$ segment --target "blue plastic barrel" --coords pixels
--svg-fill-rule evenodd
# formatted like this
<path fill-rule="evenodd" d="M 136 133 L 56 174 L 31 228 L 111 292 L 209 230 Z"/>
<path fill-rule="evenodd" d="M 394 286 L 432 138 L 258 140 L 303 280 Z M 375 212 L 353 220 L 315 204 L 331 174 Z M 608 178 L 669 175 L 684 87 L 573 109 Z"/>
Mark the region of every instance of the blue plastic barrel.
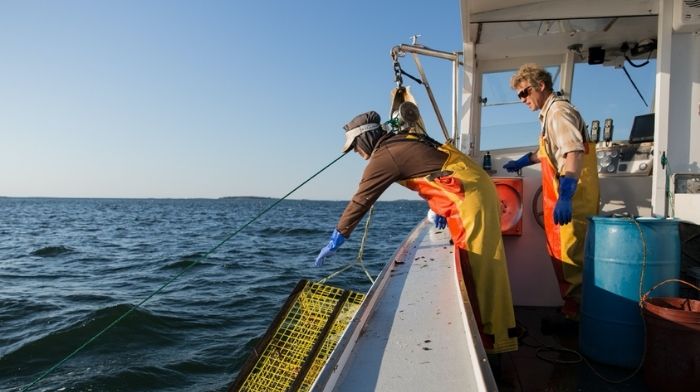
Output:
<path fill-rule="evenodd" d="M 624 218 L 595 216 L 589 218 L 586 241 L 583 274 L 579 348 L 582 353 L 593 360 L 606 364 L 630 368 L 637 367 L 642 359 L 644 345 L 644 327 L 639 304 L 640 296 L 656 284 L 671 278 L 678 278 L 680 271 L 680 245 L 678 221 L 658 218 Z M 678 296 L 678 285 L 664 285 L 655 296 Z M 640 281 L 643 281 L 640 294 Z"/>

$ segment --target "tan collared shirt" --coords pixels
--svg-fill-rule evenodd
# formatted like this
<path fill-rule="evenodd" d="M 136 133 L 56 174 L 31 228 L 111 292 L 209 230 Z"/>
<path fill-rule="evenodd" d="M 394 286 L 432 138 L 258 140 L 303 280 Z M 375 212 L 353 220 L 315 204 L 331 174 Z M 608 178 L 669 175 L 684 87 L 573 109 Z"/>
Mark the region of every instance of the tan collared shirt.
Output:
<path fill-rule="evenodd" d="M 539 119 L 541 124 L 541 132 L 544 137 L 548 155 L 554 158 L 558 172 L 562 173 L 565 161 L 565 154 L 574 151 L 584 151 L 584 123 L 579 112 L 566 100 L 551 94 L 545 102 L 539 115 Z"/>

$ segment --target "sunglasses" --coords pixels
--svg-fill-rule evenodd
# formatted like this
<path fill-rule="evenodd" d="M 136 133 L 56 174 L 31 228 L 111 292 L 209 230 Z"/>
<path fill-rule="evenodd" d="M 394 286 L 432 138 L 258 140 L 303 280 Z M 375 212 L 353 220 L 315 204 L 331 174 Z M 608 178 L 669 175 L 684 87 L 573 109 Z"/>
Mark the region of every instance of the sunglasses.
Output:
<path fill-rule="evenodd" d="M 524 99 L 528 97 L 530 93 L 530 89 L 532 89 L 532 86 L 528 86 L 521 90 L 517 93 L 517 97 L 520 99 Z"/>

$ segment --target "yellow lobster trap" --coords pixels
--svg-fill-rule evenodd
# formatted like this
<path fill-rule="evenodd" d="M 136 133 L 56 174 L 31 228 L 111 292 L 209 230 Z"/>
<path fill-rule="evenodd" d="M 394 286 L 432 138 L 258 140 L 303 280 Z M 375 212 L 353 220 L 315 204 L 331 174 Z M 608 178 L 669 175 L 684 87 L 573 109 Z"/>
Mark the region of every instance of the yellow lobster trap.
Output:
<path fill-rule="evenodd" d="M 307 391 L 315 380 L 343 333 L 364 299 L 364 294 L 301 279 L 281 310 L 243 366 L 238 376 L 229 388 L 229 392 L 236 391 Z"/>

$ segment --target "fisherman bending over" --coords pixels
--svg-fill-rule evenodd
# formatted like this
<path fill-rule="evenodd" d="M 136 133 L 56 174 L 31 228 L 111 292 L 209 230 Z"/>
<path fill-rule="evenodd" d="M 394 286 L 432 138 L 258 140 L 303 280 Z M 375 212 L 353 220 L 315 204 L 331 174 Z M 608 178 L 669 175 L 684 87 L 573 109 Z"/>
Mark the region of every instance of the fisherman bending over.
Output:
<path fill-rule="evenodd" d="M 352 149 L 368 161 L 357 191 L 342 214 L 329 242 L 318 255 L 315 265 L 319 266 L 343 244 L 373 204 L 392 183 L 396 182 L 416 192 L 427 201 L 430 209 L 446 219 L 453 242 L 459 250 L 462 261 L 466 261 L 464 275 L 470 298 L 485 348 L 490 354 L 517 350 L 517 338 L 509 336 L 509 330 L 515 331 L 515 322 L 505 254 L 501 235 L 499 201 L 494 184 L 486 172 L 460 151 L 448 144 L 441 144 L 424 135 L 414 133 L 405 125 L 399 132 L 387 131 L 382 127 L 379 115 L 374 110 L 357 116 L 344 126 L 345 134 L 344 153 Z M 419 119 L 418 109 L 413 104 L 414 116 Z"/>

